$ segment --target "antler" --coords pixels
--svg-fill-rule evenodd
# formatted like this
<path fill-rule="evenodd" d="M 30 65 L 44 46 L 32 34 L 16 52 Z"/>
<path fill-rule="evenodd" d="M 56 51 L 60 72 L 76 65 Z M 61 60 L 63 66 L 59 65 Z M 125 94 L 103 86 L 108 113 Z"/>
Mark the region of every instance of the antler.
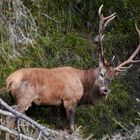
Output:
<path fill-rule="evenodd" d="M 135 63 L 140 62 L 140 60 L 133 60 L 136 55 L 140 52 L 140 41 L 139 41 L 139 45 L 138 46 L 134 52 L 132 54 L 127 60 L 120 64 L 116 67 L 113 69 L 118 72 L 125 71 L 131 67 L 133 63 Z M 135 23 L 136 31 L 137 31 L 139 36 L 139 40 L 140 40 L 140 31 Z M 126 65 L 130 65 L 128 66 L 126 68 Z"/>
<path fill-rule="evenodd" d="M 99 34 L 98 32 L 99 36 L 100 49 L 101 53 L 101 57 L 104 61 L 104 56 L 103 45 L 104 33 L 103 35 L 105 28 L 108 24 L 109 23 L 114 19 L 116 15 L 115 16 L 116 13 L 111 14 L 110 16 L 104 17 L 102 13 L 101 12 L 103 5 L 101 5 L 98 11 L 98 14 L 100 18 L 99 25 Z"/>

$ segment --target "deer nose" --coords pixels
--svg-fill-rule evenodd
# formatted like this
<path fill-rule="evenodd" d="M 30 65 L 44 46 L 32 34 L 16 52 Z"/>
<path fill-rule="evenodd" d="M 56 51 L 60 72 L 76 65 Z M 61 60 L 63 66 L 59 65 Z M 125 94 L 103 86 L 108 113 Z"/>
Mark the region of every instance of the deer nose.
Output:
<path fill-rule="evenodd" d="M 108 93 L 108 89 L 105 88 L 103 91 L 105 92 L 103 93 Z"/>
<path fill-rule="evenodd" d="M 109 90 L 107 88 L 103 87 L 101 89 L 102 94 L 106 95 L 107 94 Z"/>

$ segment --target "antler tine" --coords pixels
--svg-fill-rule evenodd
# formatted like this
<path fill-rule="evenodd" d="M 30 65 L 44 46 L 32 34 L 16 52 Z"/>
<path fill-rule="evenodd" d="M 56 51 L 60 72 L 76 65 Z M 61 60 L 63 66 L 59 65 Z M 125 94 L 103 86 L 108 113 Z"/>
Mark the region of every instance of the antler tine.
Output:
<path fill-rule="evenodd" d="M 98 12 L 99 17 L 101 15 L 101 11 L 103 6 L 103 4 L 99 7 Z"/>
<path fill-rule="evenodd" d="M 136 49 L 128 59 L 116 67 L 115 66 L 114 70 L 119 72 L 124 71 L 125 71 L 131 67 L 133 63 L 137 63 L 140 62 L 140 60 L 133 60 L 136 55 L 140 52 L 140 41 L 139 41 L 139 44 L 137 48 Z M 135 27 L 137 32 L 139 36 L 139 40 L 140 40 L 140 35 L 140 31 L 135 23 Z M 130 65 L 128 66 L 126 68 L 126 65 Z"/>
<path fill-rule="evenodd" d="M 113 13 L 111 16 L 104 18 L 107 19 L 106 23 L 104 25 L 104 29 L 108 24 L 109 22 L 113 20 L 116 16 L 115 14 L 117 13 Z"/>
<path fill-rule="evenodd" d="M 103 4 L 102 4 L 99 9 L 98 12 L 99 18 L 100 16 L 99 27 L 99 39 L 100 47 L 101 55 L 102 59 L 104 59 L 103 44 L 104 34 L 103 33 L 105 29 L 105 28 L 108 24 L 109 23 L 114 19 L 116 15 L 115 16 L 116 13 L 111 14 L 110 16 L 104 17 L 102 13 L 101 13 L 103 6 Z"/>
<path fill-rule="evenodd" d="M 110 14 L 112 15 L 106 17 L 105 18 L 101 12 L 102 8 L 103 8 L 103 4 L 102 4 L 99 9 L 98 12 L 99 18 L 100 16 L 99 30 L 100 33 L 104 33 L 103 32 L 108 23 L 112 21 L 116 16 L 115 14 L 117 13 Z"/>
<path fill-rule="evenodd" d="M 135 27 L 137 32 L 139 36 L 140 39 L 140 30 L 138 28 L 136 23 L 135 22 Z"/>

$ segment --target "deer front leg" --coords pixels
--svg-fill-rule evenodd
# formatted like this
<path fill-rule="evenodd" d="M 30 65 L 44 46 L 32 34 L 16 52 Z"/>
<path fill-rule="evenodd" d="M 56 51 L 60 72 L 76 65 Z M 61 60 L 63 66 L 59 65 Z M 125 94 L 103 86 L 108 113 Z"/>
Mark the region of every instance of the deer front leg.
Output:
<path fill-rule="evenodd" d="M 68 127 L 70 131 L 70 133 L 73 133 L 75 129 L 74 124 L 75 108 L 73 107 L 68 107 L 70 108 L 66 109 L 67 117 Z"/>
<path fill-rule="evenodd" d="M 68 127 L 68 131 L 69 133 L 73 133 L 75 129 L 74 123 L 75 111 L 76 106 L 74 105 L 68 105 L 66 106 L 67 103 L 65 103 L 64 106 L 66 110 L 67 119 Z"/>

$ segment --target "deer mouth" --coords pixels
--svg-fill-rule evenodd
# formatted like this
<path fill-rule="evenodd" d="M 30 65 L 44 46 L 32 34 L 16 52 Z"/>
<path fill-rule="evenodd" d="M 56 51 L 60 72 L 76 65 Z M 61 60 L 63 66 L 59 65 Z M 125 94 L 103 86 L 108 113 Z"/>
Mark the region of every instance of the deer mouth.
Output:
<path fill-rule="evenodd" d="M 107 93 L 103 93 L 105 92 L 101 93 L 101 96 L 107 96 L 109 94 Z"/>
<path fill-rule="evenodd" d="M 100 90 L 99 92 L 101 96 L 107 96 L 108 94 L 108 89 L 103 89 L 105 88 L 101 89 Z"/>

